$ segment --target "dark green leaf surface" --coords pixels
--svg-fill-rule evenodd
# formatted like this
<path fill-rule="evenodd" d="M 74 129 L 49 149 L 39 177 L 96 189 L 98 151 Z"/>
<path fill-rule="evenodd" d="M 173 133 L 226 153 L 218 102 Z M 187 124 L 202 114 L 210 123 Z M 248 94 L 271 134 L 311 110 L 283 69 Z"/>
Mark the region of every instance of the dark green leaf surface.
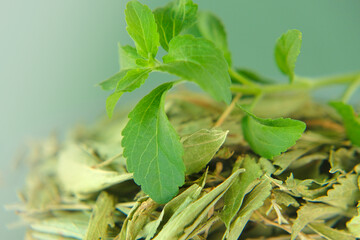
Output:
<path fill-rule="evenodd" d="M 302 40 L 302 33 L 298 30 L 294 29 L 290 30 L 281 36 L 277 41 L 275 49 L 275 56 L 276 62 L 280 70 L 285 74 L 289 76 L 290 82 L 293 82 L 294 78 L 294 73 L 295 65 L 297 58 L 300 53 L 301 46 Z"/>
<path fill-rule="evenodd" d="M 148 77 L 150 72 L 151 72 L 151 69 L 147 68 L 137 68 L 135 69 L 131 69 L 127 71 L 125 76 L 118 80 L 115 92 L 109 96 L 106 102 L 106 108 L 109 118 L 111 118 L 116 104 L 124 92 L 130 92 L 141 86 L 145 81 Z M 117 74 L 113 77 L 117 79 L 118 79 L 118 74 Z"/>
<path fill-rule="evenodd" d="M 134 173 L 134 179 L 137 184 L 141 185 L 143 191 L 148 194 L 154 200 L 159 203 L 166 203 L 178 193 L 178 187 L 184 183 L 185 166 L 182 159 L 183 149 L 176 132 L 171 125 L 168 120 L 164 110 L 164 105 L 165 93 L 173 86 L 173 82 L 163 84 L 158 87 L 140 101 L 129 115 L 129 121 L 122 133 L 124 137 L 121 144 L 124 148 L 124 155 L 127 160 L 127 170 Z"/>
<path fill-rule="evenodd" d="M 148 6 L 144 5 L 137 1 L 133 0 L 133 1 L 128 2 L 125 12 L 127 26 L 127 30 L 132 39 L 134 40 L 137 51 L 139 55 L 147 59 L 151 59 L 155 57 L 157 53 L 159 45 L 159 35 L 157 31 L 157 27 L 154 16 L 151 10 Z"/>
<path fill-rule="evenodd" d="M 154 12 L 156 22 L 158 26 L 158 30 L 160 37 L 160 44 L 167 52 L 169 48 L 169 43 L 173 37 L 177 36 L 181 31 L 189 26 L 195 22 L 196 18 L 197 9 L 197 5 L 192 2 L 192 0 L 175 0 L 164 7 L 156 9 Z"/>
<path fill-rule="evenodd" d="M 259 118 L 252 114 L 246 111 L 247 115 L 243 118 L 242 122 L 242 126 L 245 140 L 248 142 L 253 151 L 261 156 L 266 158 L 271 159 L 275 156 L 279 155 L 290 147 L 294 145 L 304 131 L 306 127 L 305 123 L 295 120 L 289 118 L 267 119 Z"/>
<path fill-rule="evenodd" d="M 353 109 L 351 105 L 346 104 L 342 102 L 334 102 L 330 103 L 331 106 L 336 109 L 336 110 L 342 118 L 343 119 L 346 131 L 348 137 L 354 145 L 360 146 L 360 122 L 359 118 L 356 117 Z"/>
<path fill-rule="evenodd" d="M 158 69 L 178 76 L 190 81 L 193 81 L 217 100 L 220 101 L 224 101 L 229 104 L 231 100 L 230 83 L 231 85 L 230 77 L 228 73 L 228 65 L 221 51 L 215 47 L 213 43 L 205 39 L 197 38 L 190 35 L 185 35 L 183 36 L 178 36 L 172 39 L 169 46 L 169 54 L 163 57 L 164 64 L 159 66 Z"/>

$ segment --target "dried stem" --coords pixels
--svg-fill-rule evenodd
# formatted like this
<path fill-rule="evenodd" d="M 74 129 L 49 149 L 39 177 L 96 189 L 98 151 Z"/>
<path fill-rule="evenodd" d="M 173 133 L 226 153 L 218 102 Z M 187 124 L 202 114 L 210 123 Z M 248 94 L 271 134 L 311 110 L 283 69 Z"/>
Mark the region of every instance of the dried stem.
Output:
<path fill-rule="evenodd" d="M 237 93 L 231 103 L 225 110 L 215 124 L 214 127 L 218 127 L 221 126 L 226 119 L 230 114 L 234 108 L 236 103 L 238 102 L 241 97 L 242 94 L 241 93 Z"/>

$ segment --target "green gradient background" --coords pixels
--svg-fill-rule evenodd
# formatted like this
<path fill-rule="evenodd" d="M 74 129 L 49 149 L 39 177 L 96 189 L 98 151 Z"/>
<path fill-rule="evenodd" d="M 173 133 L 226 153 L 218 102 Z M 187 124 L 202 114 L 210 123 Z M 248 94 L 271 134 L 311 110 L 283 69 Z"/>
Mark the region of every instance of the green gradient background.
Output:
<path fill-rule="evenodd" d="M 118 71 L 117 50 L 117 42 L 131 43 L 125 32 L 124 10 L 126 1 L 114 0 L 97 1 L 93 0 L 0 0 L 0 115 L 0 206 L 17 201 L 15 191 L 24 181 L 23 171 L 17 172 L 12 170 L 11 161 L 20 147 L 29 139 L 34 138 L 45 137 L 55 129 L 61 134 L 79 122 L 91 123 L 104 114 L 106 93 L 95 87 L 95 84 Z M 310 76 L 318 76 L 350 72 L 360 70 L 360 1 L 356 0 L 341 1 L 335 0 L 279 0 L 275 1 L 263 0 L 223 0 L 199 0 L 200 9 L 213 10 L 222 18 L 227 28 L 230 48 L 232 52 L 235 65 L 250 68 L 270 77 L 285 80 L 276 67 L 273 58 L 274 43 L 281 34 L 291 28 L 297 28 L 303 32 L 303 44 L 296 71 L 299 75 Z M 0 207 L 0 236 L 5 239 L 22 239 L 23 230 L 6 230 L 5 225 L 18 219 L 10 212 L 6 212 Z M 158 84 L 164 80 L 164 76 L 154 74 L 148 83 L 135 93 L 138 98 L 146 93 L 150 87 Z M 343 88 L 335 87 L 326 92 L 322 91 L 318 93 L 334 99 Z M 131 105 L 134 101 L 133 97 L 125 96 L 119 105 Z M 141 1 L 154 7 L 166 1 Z M 356 96 L 353 102 L 360 98 Z"/>

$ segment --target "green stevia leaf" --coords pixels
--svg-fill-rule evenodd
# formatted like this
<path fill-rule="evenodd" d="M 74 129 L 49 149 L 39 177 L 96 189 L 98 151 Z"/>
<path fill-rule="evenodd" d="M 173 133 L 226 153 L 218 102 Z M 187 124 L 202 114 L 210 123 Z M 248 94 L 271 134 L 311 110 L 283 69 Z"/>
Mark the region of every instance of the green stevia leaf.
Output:
<path fill-rule="evenodd" d="M 113 212 L 115 208 L 115 197 L 104 191 L 102 191 L 97 198 L 96 203 L 93 209 L 85 236 L 84 240 L 92 240 L 105 239 L 108 234 L 108 225 L 114 227 L 115 225 L 113 217 Z"/>
<path fill-rule="evenodd" d="M 358 215 L 354 217 L 349 221 L 346 224 L 346 225 L 348 229 L 354 237 L 360 238 L 360 202 L 359 202 L 357 207 Z"/>
<path fill-rule="evenodd" d="M 248 69 L 240 68 L 236 68 L 236 72 L 246 78 L 254 82 L 265 84 L 269 84 L 274 83 L 274 80 L 270 79 L 269 79 L 258 74 L 258 73 Z"/>
<path fill-rule="evenodd" d="M 275 49 L 275 56 L 276 62 L 280 70 L 285 74 L 289 76 L 290 82 L 293 82 L 294 78 L 294 73 L 295 65 L 297 58 L 300 53 L 301 46 L 302 40 L 302 33 L 298 30 L 294 29 L 290 30 L 281 36 L 277 41 Z"/>
<path fill-rule="evenodd" d="M 342 210 L 338 208 L 324 204 L 320 203 L 307 203 L 301 207 L 300 208 L 297 212 L 297 217 L 295 221 L 294 222 L 292 229 L 291 240 L 294 240 L 304 227 L 310 223 L 318 219 L 326 219 L 337 215 L 342 213 Z"/>
<path fill-rule="evenodd" d="M 261 156 L 266 158 L 271 159 L 275 156 L 279 155 L 290 147 L 294 145 L 306 128 L 306 124 L 300 121 L 288 118 L 268 119 L 259 118 L 247 111 L 241 107 L 247 114 L 242 121 L 243 134 L 245 139 L 249 144 L 253 151 Z"/>
<path fill-rule="evenodd" d="M 189 136 L 183 137 L 181 140 L 182 144 L 183 142 L 184 154 L 183 158 L 186 169 L 186 174 L 190 174 L 198 172 L 202 170 L 211 160 L 215 154 L 224 142 L 229 131 L 225 131 L 214 129 L 209 130 L 205 129 L 202 129 Z"/>
<path fill-rule="evenodd" d="M 310 228 L 320 235 L 329 240 L 355 240 L 355 237 L 348 233 L 344 231 L 329 227 L 323 223 L 312 223 L 308 225 Z"/>
<path fill-rule="evenodd" d="M 105 168 L 94 168 L 99 162 L 97 158 L 75 144 L 69 144 L 60 154 L 57 169 L 57 173 L 61 184 L 66 191 L 78 195 L 85 195 L 93 193 L 119 183 L 132 179 L 132 174 L 129 173 L 121 174 L 110 169 Z"/>
<path fill-rule="evenodd" d="M 243 202 L 245 196 L 255 185 L 251 184 L 263 174 L 262 170 L 260 166 L 255 159 L 247 155 L 240 166 L 246 171 L 237 178 L 224 196 L 224 207 L 222 211 L 220 216 L 225 225 L 229 228 L 231 222 L 239 210 Z"/>
<path fill-rule="evenodd" d="M 136 60 L 141 59 L 141 57 L 137 52 L 136 48 L 133 47 L 128 45 L 122 46 L 118 42 L 118 46 L 119 60 L 120 70 L 126 69 L 130 69 L 140 67 L 136 64 Z"/>
<path fill-rule="evenodd" d="M 205 39 L 197 38 L 190 35 L 185 35 L 181 36 L 177 36 L 170 41 L 168 54 L 163 57 L 164 64 L 159 66 L 158 70 L 167 72 L 178 76 L 190 81 L 194 81 L 196 83 L 218 101 L 222 100 L 229 104 L 231 100 L 231 96 L 230 85 L 231 83 L 228 71 L 228 66 L 222 52 L 215 47 L 213 43 Z"/>
<path fill-rule="evenodd" d="M 135 0 L 128 2 L 125 13 L 127 26 L 127 30 L 132 39 L 134 40 L 137 51 L 139 55 L 147 59 L 151 59 L 155 57 L 157 53 L 159 45 L 159 35 L 157 31 L 157 27 L 154 16 L 151 10 L 148 6 L 144 5 L 137 1 Z"/>
<path fill-rule="evenodd" d="M 125 76 L 117 82 L 117 84 L 115 92 L 109 96 L 106 102 L 106 108 L 109 118 L 111 118 L 116 104 L 124 92 L 131 92 L 142 85 L 148 77 L 150 72 L 151 72 L 151 69 L 147 68 L 135 68 L 137 69 L 132 69 L 128 70 Z"/>
<path fill-rule="evenodd" d="M 107 97 L 106 102 L 106 111 L 109 118 L 112 118 L 114 110 L 115 110 L 116 105 L 120 98 L 123 94 L 123 92 L 115 92 L 113 93 Z"/>
<path fill-rule="evenodd" d="M 103 81 L 98 84 L 103 90 L 107 91 L 115 89 L 119 81 L 123 78 L 124 78 L 127 73 L 130 69 L 124 69 L 107 79 Z"/>
<path fill-rule="evenodd" d="M 190 204 L 187 207 L 177 214 L 174 214 L 164 226 L 157 236 L 153 240 L 170 239 L 181 239 L 185 240 L 191 233 L 204 219 L 207 215 L 210 210 L 218 201 L 230 187 L 236 178 L 244 169 L 240 169 L 235 172 L 227 179 L 210 192 L 202 196 L 201 198 Z"/>
<path fill-rule="evenodd" d="M 176 0 L 171 2 L 166 6 L 161 8 L 157 8 L 154 12 L 155 18 L 160 36 L 160 44 L 167 52 L 169 48 L 169 43 L 171 39 L 178 35 L 182 30 L 188 27 L 194 23 L 196 19 L 196 15 L 198 6 L 191 1 L 193 0 Z"/>
<path fill-rule="evenodd" d="M 355 113 L 351 105 L 346 104 L 342 102 L 331 102 L 330 104 L 333 108 L 337 109 L 336 110 L 342 118 L 345 126 L 346 132 L 348 137 L 354 145 L 360 146 L 360 122 L 359 118 L 355 116 Z"/>
<path fill-rule="evenodd" d="M 223 53 L 225 58 L 231 67 L 231 54 L 228 48 L 227 36 L 224 25 L 220 19 L 214 14 L 210 12 L 199 12 L 197 18 L 196 24 L 193 25 L 189 32 L 198 37 L 202 37 L 213 42 Z"/>
<path fill-rule="evenodd" d="M 172 82 L 160 85 L 141 100 L 132 111 L 129 115 L 129 121 L 122 133 L 123 135 L 122 145 L 124 148 L 124 155 L 127 160 L 127 170 L 134 173 L 134 179 L 137 184 L 141 185 L 142 190 L 150 196 L 155 201 L 159 203 L 166 203 L 177 194 L 179 186 L 183 185 L 184 181 L 185 166 L 182 159 L 183 149 L 178 136 L 174 129 L 169 122 L 164 110 L 165 93 L 175 84 Z"/>
<path fill-rule="evenodd" d="M 57 217 L 46 218 L 39 221 L 30 225 L 31 229 L 42 233 L 58 235 L 59 236 L 72 238 L 79 239 L 83 239 L 86 233 L 87 228 L 90 215 L 85 213 L 77 212 L 74 213 L 70 212 L 64 212 L 65 215 L 61 217 L 57 216 Z"/>
<path fill-rule="evenodd" d="M 315 201 L 318 201 L 326 203 L 330 205 L 344 209 L 344 210 L 352 206 L 360 200 L 360 192 L 358 186 L 358 175 L 354 174 L 347 175 L 339 177 L 337 183 L 333 185 L 331 189 L 327 191 L 327 196 L 324 196 L 316 198 Z"/>
<path fill-rule="evenodd" d="M 279 190 L 274 190 L 273 192 L 275 199 L 276 203 L 279 204 L 285 205 L 287 207 L 291 205 L 295 207 L 299 207 L 300 206 L 298 202 L 293 197 L 286 193 Z"/>
<path fill-rule="evenodd" d="M 236 217 L 227 230 L 224 235 L 225 239 L 230 240 L 237 240 L 241 234 L 246 224 L 249 220 L 254 211 L 261 207 L 264 203 L 264 202 L 269 196 L 272 188 L 270 180 L 267 179 L 260 182 L 245 198 L 243 202 L 240 210 Z"/>

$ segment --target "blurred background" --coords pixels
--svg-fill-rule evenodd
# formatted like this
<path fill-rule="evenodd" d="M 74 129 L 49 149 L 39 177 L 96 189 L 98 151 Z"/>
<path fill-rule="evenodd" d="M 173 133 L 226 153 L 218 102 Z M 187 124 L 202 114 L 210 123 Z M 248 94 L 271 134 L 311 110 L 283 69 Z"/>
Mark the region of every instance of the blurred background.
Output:
<path fill-rule="evenodd" d="M 4 209 L 3 205 L 17 202 L 16 192 L 24 183 L 24 169 L 14 170 L 14 160 L 31 139 L 43 139 L 55 131 L 61 135 L 78 123 L 90 124 L 105 114 L 105 101 L 108 94 L 95 85 L 118 71 L 117 42 L 124 44 L 132 43 L 125 31 L 124 9 L 127 1 L 113 0 L 100 1 L 94 0 L 60 0 L 0 0 L 0 191 L 0 235 L 5 239 L 23 239 L 24 227 L 7 230 L 6 225 L 13 225 L 17 220 L 16 215 Z M 297 28 L 303 32 L 302 51 L 297 63 L 296 74 L 303 76 L 320 76 L 360 71 L 360 1 L 356 0 L 341 1 L 335 0 L 283 0 L 271 1 L 229 0 L 225 1 L 213 0 L 199 1 L 195 0 L 201 10 L 213 10 L 222 18 L 227 29 L 230 48 L 232 52 L 234 65 L 253 69 L 266 76 L 278 79 L 285 79 L 276 67 L 273 55 L 274 43 L 278 37 L 289 29 Z M 147 83 L 130 97 L 126 95 L 121 100 L 118 107 L 132 105 L 151 88 L 167 79 L 162 74 L 153 74 Z M 338 86 L 314 93 L 322 99 L 333 99 L 340 95 L 343 88 Z M 154 8 L 166 2 L 158 0 L 142 1 Z M 359 90 L 352 99 L 352 103 L 359 103 Z"/>

